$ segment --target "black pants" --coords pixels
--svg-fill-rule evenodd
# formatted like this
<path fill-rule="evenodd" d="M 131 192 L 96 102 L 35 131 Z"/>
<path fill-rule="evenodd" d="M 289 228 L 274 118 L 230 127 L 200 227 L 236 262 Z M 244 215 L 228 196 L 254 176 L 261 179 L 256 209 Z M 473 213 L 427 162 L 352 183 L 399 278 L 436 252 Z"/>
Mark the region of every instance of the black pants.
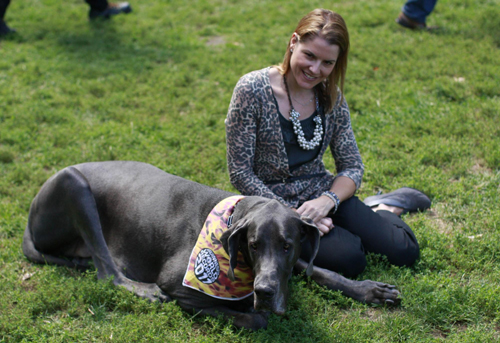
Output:
<path fill-rule="evenodd" d="M 108 1 L 106 0 L 85 0 L 86 2 L 90 7 L 92 9 L 96 10 L 101 11 L 105 10 L 108 6 Z M 0 0 L 0 20 L 3 20 L 4 17 L 8 6 L 9 6 L 10 0 Z"/>
<path fill-rule="evenodd" d="M 0 20 L 3 20 L 8 6 L 10 2 L 10 0 L 0 0 Z"/>
<path fill-rule="evenodd" d="M 101 11 L 105 10 L 108 6 L 108 1 L 106 0 L 85 0 L 85 2 L 89 5 L 91 9 L 99 11 Z"/>
<path fill-rule="evenodd" d="M 361 273 L 366 266 L 365 252 L 370 252 L 385 255 L 390 263 L 399 266 L 411 266 L 419 256 L 419 248 L 417 240 L 411 229 L 394 213 L 387 211 L 373 211 L 355 196 L 354 196 L 340 204 L 338 210 L 332 218 L 335 227 L 326 235 L 321 238 L 319 251 L 314 261 L 315 266 L 342 273 L 345 277 L 354 277 Z M 301 257 L 307 260 L 312 252 L 309 242 L 303 242 Z"/>

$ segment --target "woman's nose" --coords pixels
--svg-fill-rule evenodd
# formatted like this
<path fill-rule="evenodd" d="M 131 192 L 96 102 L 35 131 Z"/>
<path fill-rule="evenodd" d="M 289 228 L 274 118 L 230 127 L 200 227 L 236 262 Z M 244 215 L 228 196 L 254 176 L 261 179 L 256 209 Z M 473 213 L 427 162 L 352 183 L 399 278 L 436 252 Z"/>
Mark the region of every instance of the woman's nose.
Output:
<path fill-rule="evenodd" d="M 315 75 L 317 75 L 319 72 L 320 68 L 320 64 L 317 60 L 317 62 L 313 62 L 310 66 L 309 68 L 311 72 Z"/>

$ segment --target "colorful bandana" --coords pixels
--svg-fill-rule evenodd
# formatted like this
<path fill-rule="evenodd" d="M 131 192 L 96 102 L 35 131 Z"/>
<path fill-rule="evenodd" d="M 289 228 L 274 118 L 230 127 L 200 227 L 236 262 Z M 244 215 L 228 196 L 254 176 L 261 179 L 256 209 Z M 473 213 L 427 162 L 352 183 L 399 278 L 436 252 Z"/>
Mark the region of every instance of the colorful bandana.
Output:
<path fill-rule="evenodd" d="M 244 196 L 232 196 L 222 200 L 216 205 L 209 214 L 201 231 L 192 252 L 183 282 L 184 286 L 192 288 L 215 298 L 227 300 L 241 300 L 253 294 L 253 285 L 254 277 L 251 269 L 245 262 L 242 253 L 238 251 L 237 264 L 234 270 L 235 281 L 231 281 L 228 276 L 229 266 L 229 256 L 224 249 L 220 240 L 221 235 L 231 226 L 232 214 L 236 205 Z"/>

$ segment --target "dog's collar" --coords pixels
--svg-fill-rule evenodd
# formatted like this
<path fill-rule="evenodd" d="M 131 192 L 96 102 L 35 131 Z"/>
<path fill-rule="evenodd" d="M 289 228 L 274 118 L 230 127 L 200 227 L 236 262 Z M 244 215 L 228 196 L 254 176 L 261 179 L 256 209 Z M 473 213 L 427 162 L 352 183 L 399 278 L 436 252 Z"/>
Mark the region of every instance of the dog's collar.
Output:
<path fill-rule="evenodd" d="M 237 199 L 231 212 L 231 215 L 228 217 L 227 222 L 227 229 L 230 229 L 233 223 L 234 213 L 234 212 L 236 209 L 236 207 L 239 203 L 244 197 L 245 196 L 242 196 L 238 199 Z M 224 200 L 229 199 L 233 197 L 231 197 L 227 198 Z"/>

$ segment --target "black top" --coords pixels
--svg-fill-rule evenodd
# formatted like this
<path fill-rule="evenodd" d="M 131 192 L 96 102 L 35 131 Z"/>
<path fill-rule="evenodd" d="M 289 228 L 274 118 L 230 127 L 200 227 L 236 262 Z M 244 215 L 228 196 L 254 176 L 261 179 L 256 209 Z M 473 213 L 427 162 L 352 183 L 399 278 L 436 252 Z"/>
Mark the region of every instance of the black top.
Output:
<path fill-rule="evenodd" d="M 297 136 L 294 132 L 293 123 L 285 118 L 280 114 L 279 116 L 281 129 L 284 143 L 288 159 L 290 172 L 302 165 L 315 159 L 318 155 L 321 148 L 321 143 L 315 148 L 311 150 L 305 150 L 301 148 L 297 140 Z M 300 121 L 306 140 L 309 141 L 314 137 L 314 131 L 316 127 L 316 123 L 313 120 L 317 114 L 317 110 L 311 116 L 301 121 Z M 323 131 L 324 129 L 324 120 L 322 120 Z"/>

